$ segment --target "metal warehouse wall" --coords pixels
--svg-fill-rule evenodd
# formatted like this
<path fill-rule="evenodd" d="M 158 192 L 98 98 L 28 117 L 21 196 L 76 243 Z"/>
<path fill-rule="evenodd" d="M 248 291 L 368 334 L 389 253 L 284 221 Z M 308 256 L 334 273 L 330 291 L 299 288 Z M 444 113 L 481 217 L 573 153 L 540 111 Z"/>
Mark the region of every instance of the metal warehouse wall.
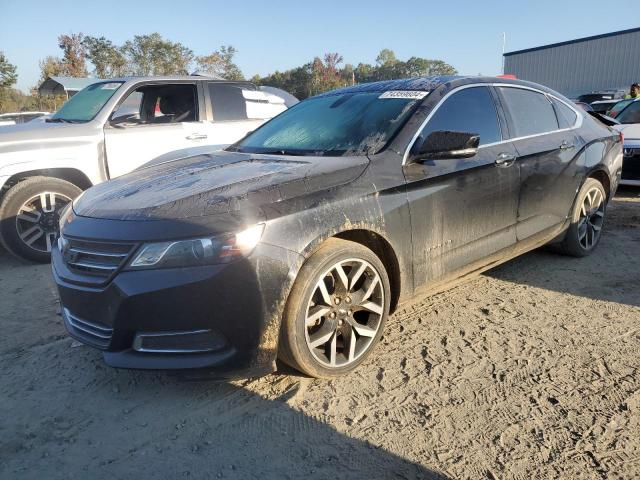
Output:
<path fill-rule="evenodd" d="M 518 78 L 542 84 L 571 97 L 596 90 L 618 88 L 628 89 L 631 84 L 640 81 L 640 28 L 557 44 L 513 52 L 505 53 L 505 74 L 515 74 Z"/>

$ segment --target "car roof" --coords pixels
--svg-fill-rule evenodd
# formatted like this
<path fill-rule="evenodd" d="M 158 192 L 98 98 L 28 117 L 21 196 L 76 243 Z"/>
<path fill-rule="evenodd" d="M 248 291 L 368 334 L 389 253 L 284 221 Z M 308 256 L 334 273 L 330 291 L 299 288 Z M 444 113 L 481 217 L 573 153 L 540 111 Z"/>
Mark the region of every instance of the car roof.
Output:
<path fill-rule="evenodd" d="M 531 82 L 520 80 L 501 77 L 469 76 L 427 76 L 374 82 L 354 85 L 327 92 L 317 95 L 317 97 L 329 96 L 339 94 L 373 92 L 398 91 L 424 91 L 429 92 L 444 84 L 449 84 L 453 87 L 465 84 L 484 83 L 495 83 L 533 87 L 546 92 L 557 94 L 546 87 Z"/>
<path fill-rule="evenodd" d="M 95 83 L 123 82 L 144 81 L 164 81 L 191 80 L 193 81 L 202 80 L 226 83 L 252 83 L 246 80 L 235 81 L 221 79 L 217 77 L 201 75 L 170 75 L 168 76 L 128 76 L 109 79 L 102 80 Z"/>

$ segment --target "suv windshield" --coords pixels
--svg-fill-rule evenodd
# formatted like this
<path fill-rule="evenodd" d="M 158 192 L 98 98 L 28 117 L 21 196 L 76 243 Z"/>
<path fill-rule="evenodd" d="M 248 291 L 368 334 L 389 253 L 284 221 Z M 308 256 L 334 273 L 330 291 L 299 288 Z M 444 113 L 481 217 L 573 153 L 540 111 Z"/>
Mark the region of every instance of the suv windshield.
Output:
<path fill-rule="evenodd" d="M 123 82 L 106 82 L 104 83 L 96 83 L 85 88 L 72 97 L 47 121 L 51 122 L 86 122 L 92 120 L 118 89 L 122 86 Z"/>
<path fill-rule="evenodd" d="M 368 92 L 366 93 L 347 93 L 324 96 L 308 99 L 287 110 L 232 146 L 227 150 L 251 153 L 273 153 L 287 155 L 363 155 L 375 153 L 384 148 L 411 115 L 415 107 L 428 92 Z"/>
<path fill-rule="evenodd" d="M 622 124 L 633 124 L 640 123 L 640 101 L 634 101 L 617 115 L 616 119 Z"/>

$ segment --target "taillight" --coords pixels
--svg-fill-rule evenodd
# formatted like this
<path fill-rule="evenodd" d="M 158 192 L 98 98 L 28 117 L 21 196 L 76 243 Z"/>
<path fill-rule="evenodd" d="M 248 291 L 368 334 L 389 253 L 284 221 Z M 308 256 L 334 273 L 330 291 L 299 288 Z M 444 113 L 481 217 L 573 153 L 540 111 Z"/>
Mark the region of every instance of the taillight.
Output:
<path fill-rule="evenodd" d="M 619 133 L 620 141 L 623 145 L 624 143 L 624 133 L 621 131 Z"/>

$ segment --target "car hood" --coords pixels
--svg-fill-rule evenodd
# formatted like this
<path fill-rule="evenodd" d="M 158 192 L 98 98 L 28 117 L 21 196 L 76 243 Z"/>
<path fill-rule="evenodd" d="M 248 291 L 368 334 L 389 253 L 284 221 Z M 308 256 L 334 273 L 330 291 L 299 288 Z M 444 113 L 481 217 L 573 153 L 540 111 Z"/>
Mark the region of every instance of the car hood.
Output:
<path fill-rule="evenodd" d="M 87 123 L 77 123 L 77 124 L 50 122 L 29 122 L 22 124 L 0 126 L 0 153 L 7 153 L 29 149 L 42 149 L 47 142 L 55 141 L 57 146 L 61 140 L 67 139 L 77 141 L 82 137 L 93 133 Z"/>
<path fill-rule="evenodd" d="M 621 124 L 613 126 L 615 129 L 623 133 L 626 139 L 640 139 L 640 124 Z"/>
<path fill-rule="evenodd" d="M 80 216 L 118 220 L 149 220 L 182 219 L 251 210 L 253 217 L 261 211 L 261 207 L 351 182 L 364 171 L 369 162 L 368 157 L 303 157 L 263 155 L 218 151 L 149 165 L 123 176 L 90 188 L 74 204 L 74 212 Z"/>

